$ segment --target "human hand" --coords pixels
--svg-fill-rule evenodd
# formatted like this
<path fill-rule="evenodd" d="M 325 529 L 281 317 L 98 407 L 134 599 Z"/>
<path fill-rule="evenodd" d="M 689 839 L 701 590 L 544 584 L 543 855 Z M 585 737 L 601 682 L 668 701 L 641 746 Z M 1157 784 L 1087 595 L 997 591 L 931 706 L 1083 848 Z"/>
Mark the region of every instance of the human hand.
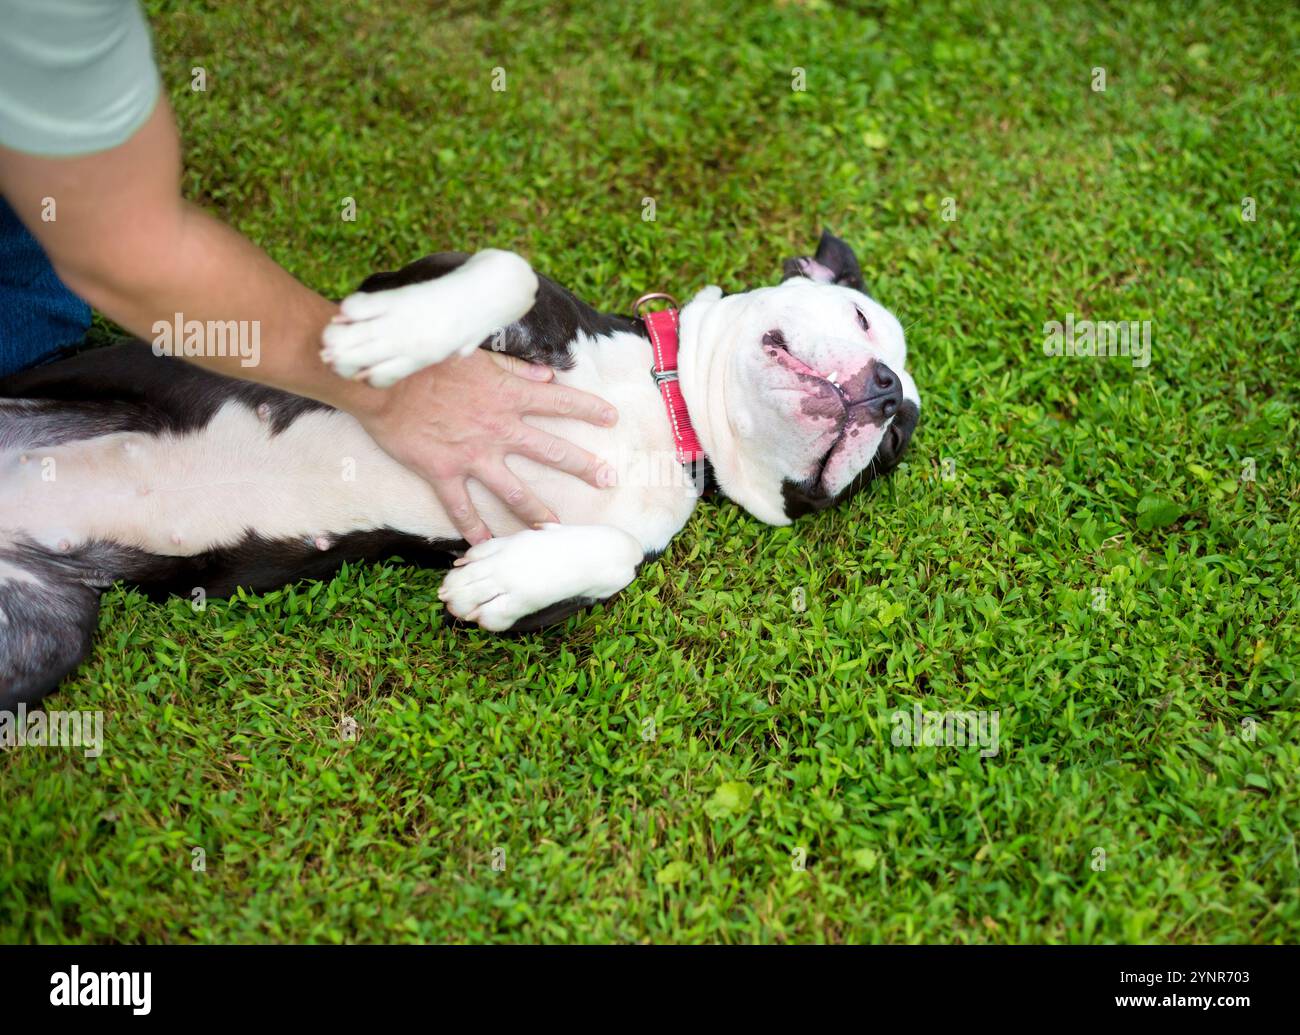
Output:
<path fill-rule="evenodd" d="M 467 491 L 466 479 L 474 478 L 511 508 L 521 521 L 533 527 L 559 520 L 505 464 L 505 456 L 515 453 L 574 475 L 600 488 L 614 485 L 615 471 L 597 457 L 522 420 L 525 414 L 569 417 L 608 427 L 619 419 L 613 407 L 594 395 L 550 383 L 554 375 L 548 367 L 526 363 L 512 356 L 480 350 L 466 358 L 452 359 L 410 375 L 386 390 L 374 412 L 356 415 L 377 443 L 393 457 L 429 482 L 459 533 L 473 546 L 493 536 L 476 510 Z"/>

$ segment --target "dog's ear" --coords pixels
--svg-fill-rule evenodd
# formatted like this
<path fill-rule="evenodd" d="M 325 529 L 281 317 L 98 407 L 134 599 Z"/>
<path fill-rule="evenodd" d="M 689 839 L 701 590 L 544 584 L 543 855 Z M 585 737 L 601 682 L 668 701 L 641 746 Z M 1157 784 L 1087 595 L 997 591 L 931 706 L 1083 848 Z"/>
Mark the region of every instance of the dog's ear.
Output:
<path fill-rule="evenodd" d="M 824 228 L 815 255 L 789 258 L 783 264 L 783 280 L 798 276 L 806 277 L 815 281 L 840 284 L 865 292 L 865 287 L 858 260 L 851 247 Z"/>

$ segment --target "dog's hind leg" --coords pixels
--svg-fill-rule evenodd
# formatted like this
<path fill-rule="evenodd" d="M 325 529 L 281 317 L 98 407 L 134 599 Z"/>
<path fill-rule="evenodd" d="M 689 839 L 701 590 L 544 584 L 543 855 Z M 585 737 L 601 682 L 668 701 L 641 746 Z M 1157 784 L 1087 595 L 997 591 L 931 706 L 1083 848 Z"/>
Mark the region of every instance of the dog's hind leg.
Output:
<path fill-rule="evenodd" d="M 97 623 L 102 583 L 101 578 L 70 559 L 52 556 L 28 543 L 8 541 L 0 531 L 0 710 L 12 711 L 18 703 L 33 704 L 55 689 L 63 678 L 74 670 L 88 652 Z"/>

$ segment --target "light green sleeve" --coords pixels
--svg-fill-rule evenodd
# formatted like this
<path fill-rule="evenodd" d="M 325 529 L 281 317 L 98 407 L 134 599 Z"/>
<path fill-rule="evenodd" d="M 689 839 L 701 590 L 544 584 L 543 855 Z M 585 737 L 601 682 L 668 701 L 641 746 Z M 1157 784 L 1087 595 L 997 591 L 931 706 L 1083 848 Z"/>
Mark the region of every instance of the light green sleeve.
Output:
<path fill-rule="evenodd" d="M 153 55 L 149 28 L 137 0 L 0 0 L 0 145 L 31 154 L 57 156 L 86 154 L 118 146 L 131 137 L 151 115 L 162 87 Z"/>

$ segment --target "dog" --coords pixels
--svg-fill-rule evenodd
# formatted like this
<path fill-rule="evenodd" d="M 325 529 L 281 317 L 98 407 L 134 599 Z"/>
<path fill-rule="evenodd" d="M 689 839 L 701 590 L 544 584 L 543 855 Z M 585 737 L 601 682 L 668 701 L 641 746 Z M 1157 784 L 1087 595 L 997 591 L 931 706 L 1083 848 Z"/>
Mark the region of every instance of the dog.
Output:
<path fill-rule="evenodd" d="M 339 373 L 384 387 L 422 367 L 483 346 L 554 367 L 557 382 L 601 396 L 620 412 L 613 428 L 554 418 L 529 420 L 604 459 L 619 475 L 616 487 L 602 489 L 523 457 L 510 457 L 510 467 L 563 522 L 530 529 L 475 482 L 470 495 L 496 537 L 469 548 L 424 481 L 388 456 L 350 415 L 316 402 L 162 357 L 141 341 L 97 348 L 21 373 L 0 384 L 0 708 L 38 701 L 76 667 L 91 647 L 102 590 L 120 580 L 157 599 L 173 594 L 224 597 L 240 586 L 261 593 L 297 580 L 326 578 L 344 564 L 399 556 L 411 563 L 450 569 L 438 593 L 451 618 L 499 633 L 536 630 L 619 593 L 684 525 L 703 492 L 714 489 L 765 523 L 778 526 L 842 502 L 899 463 L 919 419 L 920 397 L 906 366 L 906 345 L 900 321 L 866 293 L 858 258 L 844 241 L 824 231 L 814 254 L 787 260 L 779 283 L 732 295 L 705 286 L 679 311 L 656 307 L 642 317 L 600 313 L 510 252 L 440 253 L 366 280 L 323 335 L 323 358 Z"/>

